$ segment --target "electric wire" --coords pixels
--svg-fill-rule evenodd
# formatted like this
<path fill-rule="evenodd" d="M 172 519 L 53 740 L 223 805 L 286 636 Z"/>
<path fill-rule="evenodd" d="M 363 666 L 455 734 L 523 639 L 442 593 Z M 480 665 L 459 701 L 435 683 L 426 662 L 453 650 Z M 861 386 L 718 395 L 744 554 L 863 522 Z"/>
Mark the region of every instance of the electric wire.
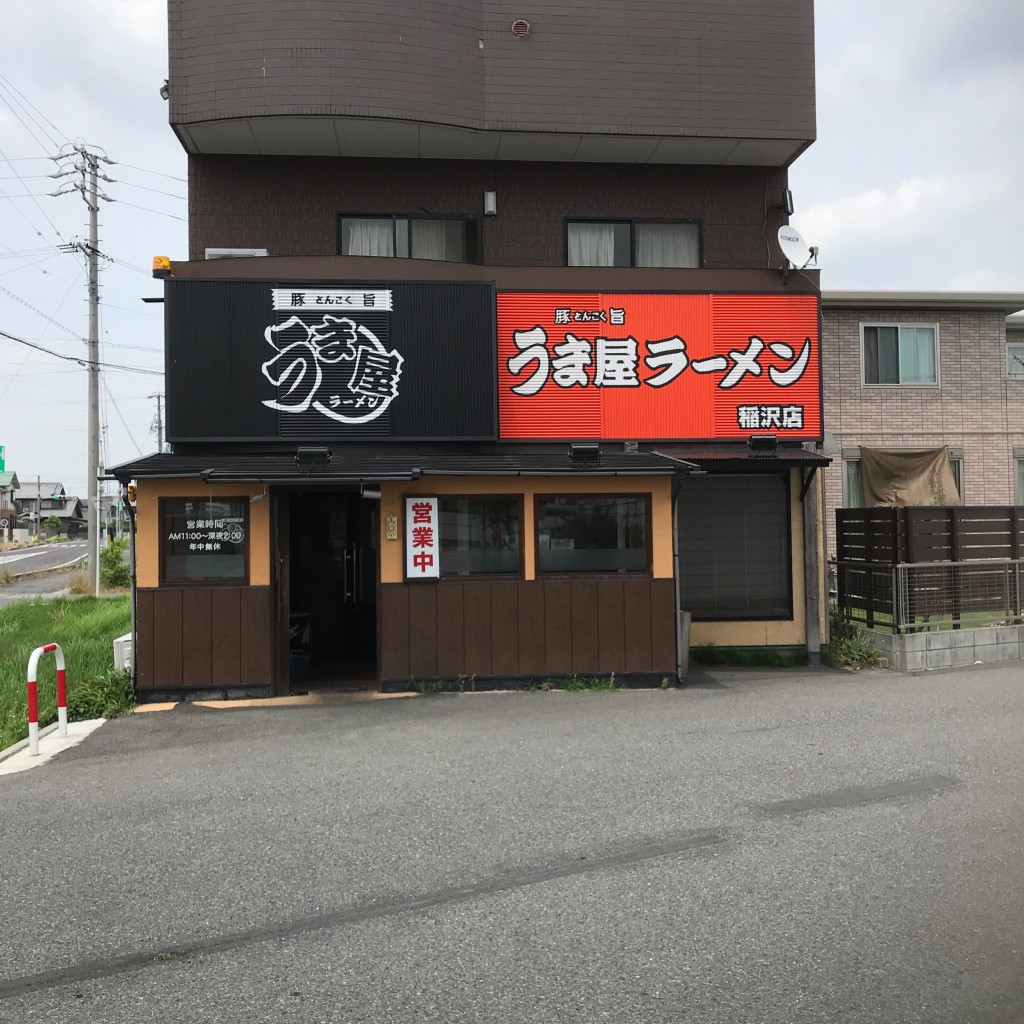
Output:
<path fill-rule="evenodd" d="M 0 329 L 0 336 L 63 360 L 74 362 L 83 367 L 88 367 L 93 364 L 87 359 L 58 352 L 27 340 Z M 126 371 L 158 376 L 164 376 L 163 371 L 149 369 L 120 364 L 98 361 L 95 365 L 103 368 Z"/>

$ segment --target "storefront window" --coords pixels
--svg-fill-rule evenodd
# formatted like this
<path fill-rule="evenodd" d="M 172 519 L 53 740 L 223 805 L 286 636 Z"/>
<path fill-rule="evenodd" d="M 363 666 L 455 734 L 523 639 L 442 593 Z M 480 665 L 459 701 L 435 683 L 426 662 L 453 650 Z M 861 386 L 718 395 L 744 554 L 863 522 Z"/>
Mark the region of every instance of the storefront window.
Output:
<path fill-rule="evenodd" d="M 521 568 L 521 500 L 517 497 L 440 497 L 439 502 L 441 576 L 462 576 L 484 574 L 518 574 Z"/>
<path fill-rule="evenodd" d="M 536 505 L 537 531 L 537 567 L 540 572 L 561 573 L 643 573 L 649 570 L 649 501 L 646 495 L 620 496 L 538 497 Z"/>
<path fill-rule="evenodd" d="M 218 499 L 162 499 L 161 504 L 161 532 L 162 554 L 161 578 L 163 583 L 202 583 L 229 582 L 243 583 L 247 581 L 248 498 L 222 498 Z"/>

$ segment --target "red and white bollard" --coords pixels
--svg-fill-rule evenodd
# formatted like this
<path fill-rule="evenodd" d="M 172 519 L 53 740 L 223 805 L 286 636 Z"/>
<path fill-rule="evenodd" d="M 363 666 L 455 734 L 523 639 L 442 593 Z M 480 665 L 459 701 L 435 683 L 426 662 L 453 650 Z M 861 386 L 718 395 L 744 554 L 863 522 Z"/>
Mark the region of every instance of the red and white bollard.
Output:
<path fill-rule="evenodd" d="M 57 695 L 58 727 L 59 737 L 67 737 L 67 704 L 65 662 L 62 649 L 59 644 L 52 643 L 35 649 L 30 656 L 27 673 L 28 703 L 29 756 L 37 756 L 39 751 L 38 701 L 37 696 L 37 670 L 39 659 L 44 653 L 55 652 L 57 672 Z"/>

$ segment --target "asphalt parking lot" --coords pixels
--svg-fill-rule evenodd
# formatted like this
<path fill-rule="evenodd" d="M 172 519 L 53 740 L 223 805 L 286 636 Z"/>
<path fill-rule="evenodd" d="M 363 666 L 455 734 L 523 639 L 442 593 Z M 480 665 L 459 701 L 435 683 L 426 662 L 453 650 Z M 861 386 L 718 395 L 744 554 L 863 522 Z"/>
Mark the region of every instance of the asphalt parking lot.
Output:
<path fill-rule="evenodd" d="M 441 696 L 306 708 L 213 710 L 186 706 L 114 721 L 47 765 L 0 781 L 0 1019 L 40 1021 L 395 1021 L 1002 1022 L 1024 1020 L 1024 795 L 1020 749 L 1024 691 L 1019 664 L 919 675 L 717 671 L 686 690 Z"/>

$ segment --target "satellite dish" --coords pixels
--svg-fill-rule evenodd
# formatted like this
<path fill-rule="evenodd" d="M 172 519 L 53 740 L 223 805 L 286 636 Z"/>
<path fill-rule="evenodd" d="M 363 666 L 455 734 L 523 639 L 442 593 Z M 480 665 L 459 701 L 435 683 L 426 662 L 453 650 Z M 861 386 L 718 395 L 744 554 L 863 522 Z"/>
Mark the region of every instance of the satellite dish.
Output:
<path fill-rule="evenodd" d="M 793 226 L 783 225 L 778 230 L 778 241 L 784 255 L 793 267 L 802 268 L 808 263 L 812 255 L 808 246 L 800 234 Z"/>

